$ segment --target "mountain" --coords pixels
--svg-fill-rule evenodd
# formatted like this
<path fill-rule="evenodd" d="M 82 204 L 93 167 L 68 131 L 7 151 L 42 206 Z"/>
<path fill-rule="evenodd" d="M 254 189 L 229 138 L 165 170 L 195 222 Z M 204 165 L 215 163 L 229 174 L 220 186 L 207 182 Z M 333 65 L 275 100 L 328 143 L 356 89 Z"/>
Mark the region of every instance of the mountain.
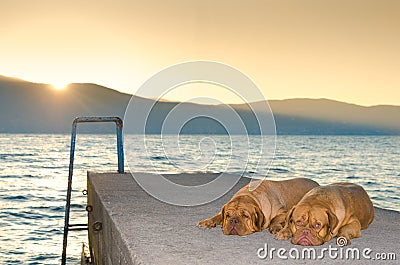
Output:
<path fill-rule="evenodd" d="M 373 135 L 400 134 L 400 106 L 381 105 L 368 107 L 326 99 L 289 99 L 285 100 L 270 100 L 269 104 L 274 114 L 278 133 L 283 134 L 322 134 L 327 135 L 331 134 L 335 135 L 339 134 L 350 135 Z M 257 102 L 252 104 L 252 108 L 256 111 L 260 110 L 260 104 L 262 107 L 262 102 Z M 245 105 L 234 105 L 235 108 L 243 108 Z"/>
<path fill-rule="evenodd" d="M 146 133 L 161 133 L 163 121 L 168 117 L 168 113 L 178 106 L 177 102 L 156 101 L 125 94 L 108 88 L 93 84 L 70 84 L 66 90 L 56 90 L 49 85 L 28 82 L 18 79 L 0 76 L 0 133 L 70 133 L 73 119 L 78 116 L 118 116 L 123 117 L 128 103 L 131 98 L 135 103 L 135 115 L 138 120 L 146 119 Z M 288 100 L 270 100 L 269 104 L 273 112 L 278 134 L 369 135 L 400 135 L 400 106 L 378 106 L 366 107 L 325 99 L 290 99 Z M 269 118 L 264 111 L 263 102 L 255 102 L 248 104 L 234 104 L 230 105 L 241 119 L 249 134 L 259 134 L 260 130 L 254 112 L 265 118 Z M 183 120 L 190 113 L 203 113 L 223 119 L 229 118 L 230 111 L 228 106 L 218 105 L 204 105 L 192 103 L 180 103 L 178 112 L 173 113 Z M 181 133 L 225 134 L 226 130 L 222 125 L 215 121 L 205 117 L 199 117 L 188 121 L 180 130 Z M 115 128 L 113 124 L 83 124 L 78 126 L 79 132 L 114 132 Z M 230 131 L 234 133 L 243 133 L 239 124 L 231 123 Z M 135 125 L 128 123 L 127 131 L 132 133 L 139 132 Z M 178 128 L 164 128 L 164 133 L 172 133 Z M 154 106 L 147 117 L 145 111 L 150 106 Z"/>
<path fill-rule="evenodd" d="M 78 116 L 106 116 L 115 115 L 123 117 L 125 108 L 129 101 L 130 95 L 124 94 L 117 91 L 93 84 L 70 84 L 66 90 L 56 90 L 50 85 L 33 83 L 4 77 L 0 77 L 0 132 L 17 133 L 67 133 L 71 131 L 71 125 L 74 118 Z M 112 125 L 86 125 L 78 126 L 84 128 L 80 131 L 87 132 L 84 127 L 90 127 L 90 131 L 102 130 L 101 127 L 111 127 Z"/>

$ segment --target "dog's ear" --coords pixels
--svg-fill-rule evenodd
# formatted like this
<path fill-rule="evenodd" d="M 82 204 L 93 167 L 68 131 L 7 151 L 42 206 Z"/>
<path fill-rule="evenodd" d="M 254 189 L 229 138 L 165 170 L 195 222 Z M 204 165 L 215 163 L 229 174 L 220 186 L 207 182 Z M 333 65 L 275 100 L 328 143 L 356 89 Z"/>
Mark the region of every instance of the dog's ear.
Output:
<path fill-rule="evenodd" d="M 282 239 L 286 239 L 290 238 L 293 234 L 292 230 L 290 226 L 290 221 L 292 217 L 294 211 L 296 207 L 297 206 L 293 206 L 290 210 L 286 215 L 284 227 L 277 233 L 276 238 L 280 237 L 282 241 Z"/>
<path fill-rule="evenodd" d="M 294 211 L 296 207 L 297 206 L 293 206 L 287 214 L 285 220 L 285 228 L 288 224 L 289 225 L 290 220 L 292 217 Z"/>
<path fill-rule="evenodd" d="M 256 228 L 258 232 L 262 231 L 262 229 L 265 224 L 265 217 L 263 213 L 259 207 L 255 206 L 255 218 L 254 223 Z"/>
<path fill-rule="evenodd" d="M 224 227 L 225 213 L 225 204 L 221 209 L 219 216 L 220 214 L 220 224 L 222 228 Z"/>
<path fill-rule="evenodd" d="M 327 211 L 328 219 L 328 225 L 327 223 L 328 228 L 328 232 L 327 237 L 331 237 L 330 238 L 328 241 L 333 237 L 334 237 L 333 232 L 337 226 L 339 222 L 338 218 L 337 217 L 332 211 L 328 209 Z"/>

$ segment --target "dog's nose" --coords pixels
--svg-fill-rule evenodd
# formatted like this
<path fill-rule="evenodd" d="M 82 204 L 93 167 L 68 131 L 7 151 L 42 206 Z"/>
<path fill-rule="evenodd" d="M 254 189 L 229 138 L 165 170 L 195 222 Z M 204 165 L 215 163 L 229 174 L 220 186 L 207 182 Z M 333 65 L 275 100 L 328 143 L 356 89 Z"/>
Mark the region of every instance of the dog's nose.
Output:
<path fill-rule="evenodd" d="M 233 218 L 229 221 L 231 222 L 229 223 L 233 225 L 238 223 L 239 222 L 237 218 Z"/>
<path fill-rule="evenodd" d="M 307 236 L 311 235 L 311 231 L 308 229 L 303 229 L 302 234 Z"/>

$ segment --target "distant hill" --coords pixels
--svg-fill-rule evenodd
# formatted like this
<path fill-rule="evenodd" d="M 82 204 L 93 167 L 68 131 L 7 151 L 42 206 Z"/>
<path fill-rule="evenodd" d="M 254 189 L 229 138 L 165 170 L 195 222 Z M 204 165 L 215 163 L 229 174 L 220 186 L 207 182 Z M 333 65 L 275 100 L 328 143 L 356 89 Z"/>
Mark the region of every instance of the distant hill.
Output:
<path fill-rule="evenodd" d="M 313 134 L 318 135 L 320 134 L 327 135 L 331 134 L 336 135 L 389 135 L 393 134 L 400 135 L 400 106 L 381 105 L 368 107 L 345 103 L 327 99 L 289 99 L 285 100 L 272 100 L 268 101 L 271 108 L 274 113 L 278 134 Z M 251 104 L 254 110 L 258 112 L 260 103 L 256 102 Z M 236 108 L 247 108 L 243 105 L 232 105 Z"/>
<path fill-rule="evenodd" d="M 26 82 L 16 79 L 10 79 L 0 76 L 0 132 L 17 133 L 70 133 L 73 119 L 78 116 L 115 115 L 123 117 L 125 108 L 129 101 L 130 95 L 124 94 L 117 91 L 93 84 L 70 84 L 66 90 L 56 90 L 49 85 Z M 103 124 L 102 126 L 84 125 L 78 128 L 83 127 L 82 132 L 95 131 L 102 131 L 104 127 L 109 127 Z M 85 131 L 85 127 L 91 128 Z"/>
<path fill-rule="evenodd" d="M 78 116 L 124 116 L 125 110 L 131 96 L 108 88 L 93 84 L 70 84 L 66 90 L 55 90 L 51 86 L 44 84 L 31 83 L 18 79 L 0 76 L 0 133 L 70 133 L 72 120 Z M 269 103 L 274 114 L 278 134 L 355 135 L 400 135 L 400 106 L 380 106 L 366 107 L 324 99 L 289 99 L 287 100 L 270 100 Z M 155 102 L 150 99 L 135 97 L 135 102 L 139 105 L 138 109 L 155 103 L 154 107 L 148 118 L 146 130 L 147 133 L 160 133 L 163 122 L 167 115 L 178 103 L 161 101 Z M 182 129 L 182 133 L 226 134 L 225 129 L 219 124 L 207 118 L 197 118 L 187 123 Z M 259 129 L 254 114 L 250 109 L 249 105 L 243 104 L 239 105 L 231 105 L 243 120 L 247 130 L 251 134 L 259 134 Z M 214 106 L 186 103 L 181 104 L 182 112 L 197 110 L 201 112 L 224 114 L 227 110 L 225 106 Z M 86 124 L 78 127 L 81 132 L 101 133 L 106 132 L 114 132 L 114 124 L 86 125 Z M 257 112 L 262 112 L 261 102 L 255 102 L 250 105 Z M 131 132 L 136 132 L 133 127 Z"/>

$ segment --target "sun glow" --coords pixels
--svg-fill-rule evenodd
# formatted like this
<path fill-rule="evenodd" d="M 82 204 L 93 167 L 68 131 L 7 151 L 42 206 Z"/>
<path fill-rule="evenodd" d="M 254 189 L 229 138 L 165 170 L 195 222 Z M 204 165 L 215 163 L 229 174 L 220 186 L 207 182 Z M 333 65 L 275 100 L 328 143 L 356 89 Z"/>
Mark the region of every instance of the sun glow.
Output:
<path fill-rule="evenodd" d="M 66 88 L 69 84 L 70 83 L 64 82 L 59 82 L 55 83 L 52 83 L 52 87 L 56 89 L 57 90 L 61 90 Z"/>

